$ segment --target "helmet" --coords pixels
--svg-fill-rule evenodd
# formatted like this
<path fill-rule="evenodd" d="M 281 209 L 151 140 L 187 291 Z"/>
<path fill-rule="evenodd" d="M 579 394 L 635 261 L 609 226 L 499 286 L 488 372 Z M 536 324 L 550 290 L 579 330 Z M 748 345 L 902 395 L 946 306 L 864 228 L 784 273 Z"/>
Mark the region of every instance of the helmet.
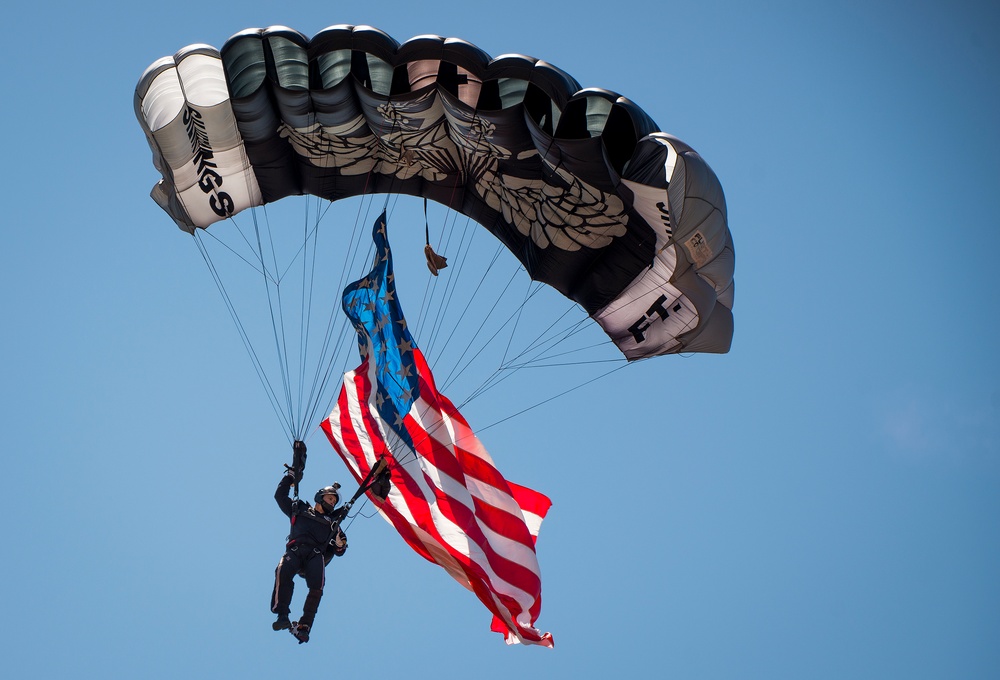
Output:
<path fill-rule="evenodd" d="M 339 492 L 340 484 L 335 482 L 333 485 L 319 489 L 314 496 L 314 502 L 323 504 L 323 496 L 330 494 L 335 495 L 337 499 L 338 504 L 340 499 Z"/>

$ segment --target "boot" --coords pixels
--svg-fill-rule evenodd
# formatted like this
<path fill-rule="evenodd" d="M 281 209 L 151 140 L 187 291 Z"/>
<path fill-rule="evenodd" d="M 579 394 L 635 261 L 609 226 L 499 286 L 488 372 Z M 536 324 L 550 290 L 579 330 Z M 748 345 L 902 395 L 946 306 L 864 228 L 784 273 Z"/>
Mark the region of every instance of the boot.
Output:
<path fill-rule="evenodd" d="M 287 614 L 278 614 L 277 618 L 272 624 L 272 629 L 275 631 L 286 630 L 291 627 L 291 623 L 289 619 Z"/>
<path fill-rule="evenodd" d="M 309 638 L 310 627 L 308 624 L 301 622 L 295 622 L 291 630 L 294 637 L 298 640 L 300 644 L 308 642 Z"/>

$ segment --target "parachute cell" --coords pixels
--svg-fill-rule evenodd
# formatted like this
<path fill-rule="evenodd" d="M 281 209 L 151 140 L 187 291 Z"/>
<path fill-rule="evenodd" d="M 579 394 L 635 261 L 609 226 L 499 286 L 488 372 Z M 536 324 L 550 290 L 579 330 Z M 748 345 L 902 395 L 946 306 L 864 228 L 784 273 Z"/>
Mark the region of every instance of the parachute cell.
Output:
<path fill-rule="evenodd" d="M 401 44 L 372 27 L 333 26 L 310 39 L 286 27 L 246 30 L 232 37 L 220 51 L 205 45 L 191 46 L 148 67 L 136 88 L 136 113 L 146 133 L 161 180 L 151 194 L 182 229 L 192 232 L 247 209 L 293 195 L 311 194 L 330 200 L 376 193 L 403 193 L 429 198 L 468 216 L 487 228 L 516 256 L 532 278 L 549 284 L 587 310 L 629 359 L 681 352 L 727 352 L 731 344 L 734 254 L 722 189 L 713 171 L 687 144 L 659 131 L 652 119 L 631 101 L 605 89 L 582 89 L 571 76 L 543 61 L 516 54 L 494 59 L 465 40 L 419 36 Z"/>

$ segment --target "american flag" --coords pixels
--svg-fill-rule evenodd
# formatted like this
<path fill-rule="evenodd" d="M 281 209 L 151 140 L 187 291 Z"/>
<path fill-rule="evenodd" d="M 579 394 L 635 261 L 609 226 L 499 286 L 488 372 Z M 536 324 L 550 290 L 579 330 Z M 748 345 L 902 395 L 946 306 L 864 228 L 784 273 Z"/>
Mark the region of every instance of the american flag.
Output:
<path fill-rule="evenodd" d="M 347 373 L 335 407 L 322 426 L 333 445 L 359 482 L 382 455 L 388 460 L 392 476 L 392 491 L 378 509 L 417 553 L 444 568 L 454 579 L 474 592 L 493 615 L 491 629 L 504 634 L 508 644 L 522 643 L 553 646 L 552 636 L 535 628 L 541 605 L 541 577 L 534 544 L 550 502 L 545 495 L 505 480 L 463 416 L 447 398 L 438 392 L 430 369 L 409 333 L 397 299 L 384 212 L 374 225 L 375 263 L 369 274 L 345 289 L 342 306 L 358 332 L 362 365 Z"/>

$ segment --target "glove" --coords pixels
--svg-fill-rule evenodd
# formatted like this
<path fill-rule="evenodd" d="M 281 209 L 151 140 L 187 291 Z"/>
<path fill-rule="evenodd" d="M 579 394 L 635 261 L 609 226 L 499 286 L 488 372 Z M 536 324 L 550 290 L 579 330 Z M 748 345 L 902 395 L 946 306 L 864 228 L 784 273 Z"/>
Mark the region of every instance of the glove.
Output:
<path fill-rule="evenodd" d="M 307 452 L 306 446 L 304 442 L 297 440 L 293 444 L 293 461 L 291 467 L 300 470 L 304 470 L 306 464 Z"/>
<path fill-rule="evenodd" d="M 391 474 L 389 470 L 385 470 L 379 474 L 375 481 L 370 487 L 371 494 L 380 501 L 385 501 L 385 500 L 392 488 L 391 481 Z"/>
<path fill-rule="evenodd" d="M 303 476 L 303 472 L 301 469 L 286 465 L 286 471 L 285 476 L 289 477 L 296 484 L 300 482 Z"/>
<path fill-rule="evenodd" d="M 287 475 L 291 477 L 296 484 L 300 482 L 302 478 L 307 456 L 307 449 L 305 443 L 296 439 L 293 443 L 293 460 L 292 465 L 286 465 Z"/>

